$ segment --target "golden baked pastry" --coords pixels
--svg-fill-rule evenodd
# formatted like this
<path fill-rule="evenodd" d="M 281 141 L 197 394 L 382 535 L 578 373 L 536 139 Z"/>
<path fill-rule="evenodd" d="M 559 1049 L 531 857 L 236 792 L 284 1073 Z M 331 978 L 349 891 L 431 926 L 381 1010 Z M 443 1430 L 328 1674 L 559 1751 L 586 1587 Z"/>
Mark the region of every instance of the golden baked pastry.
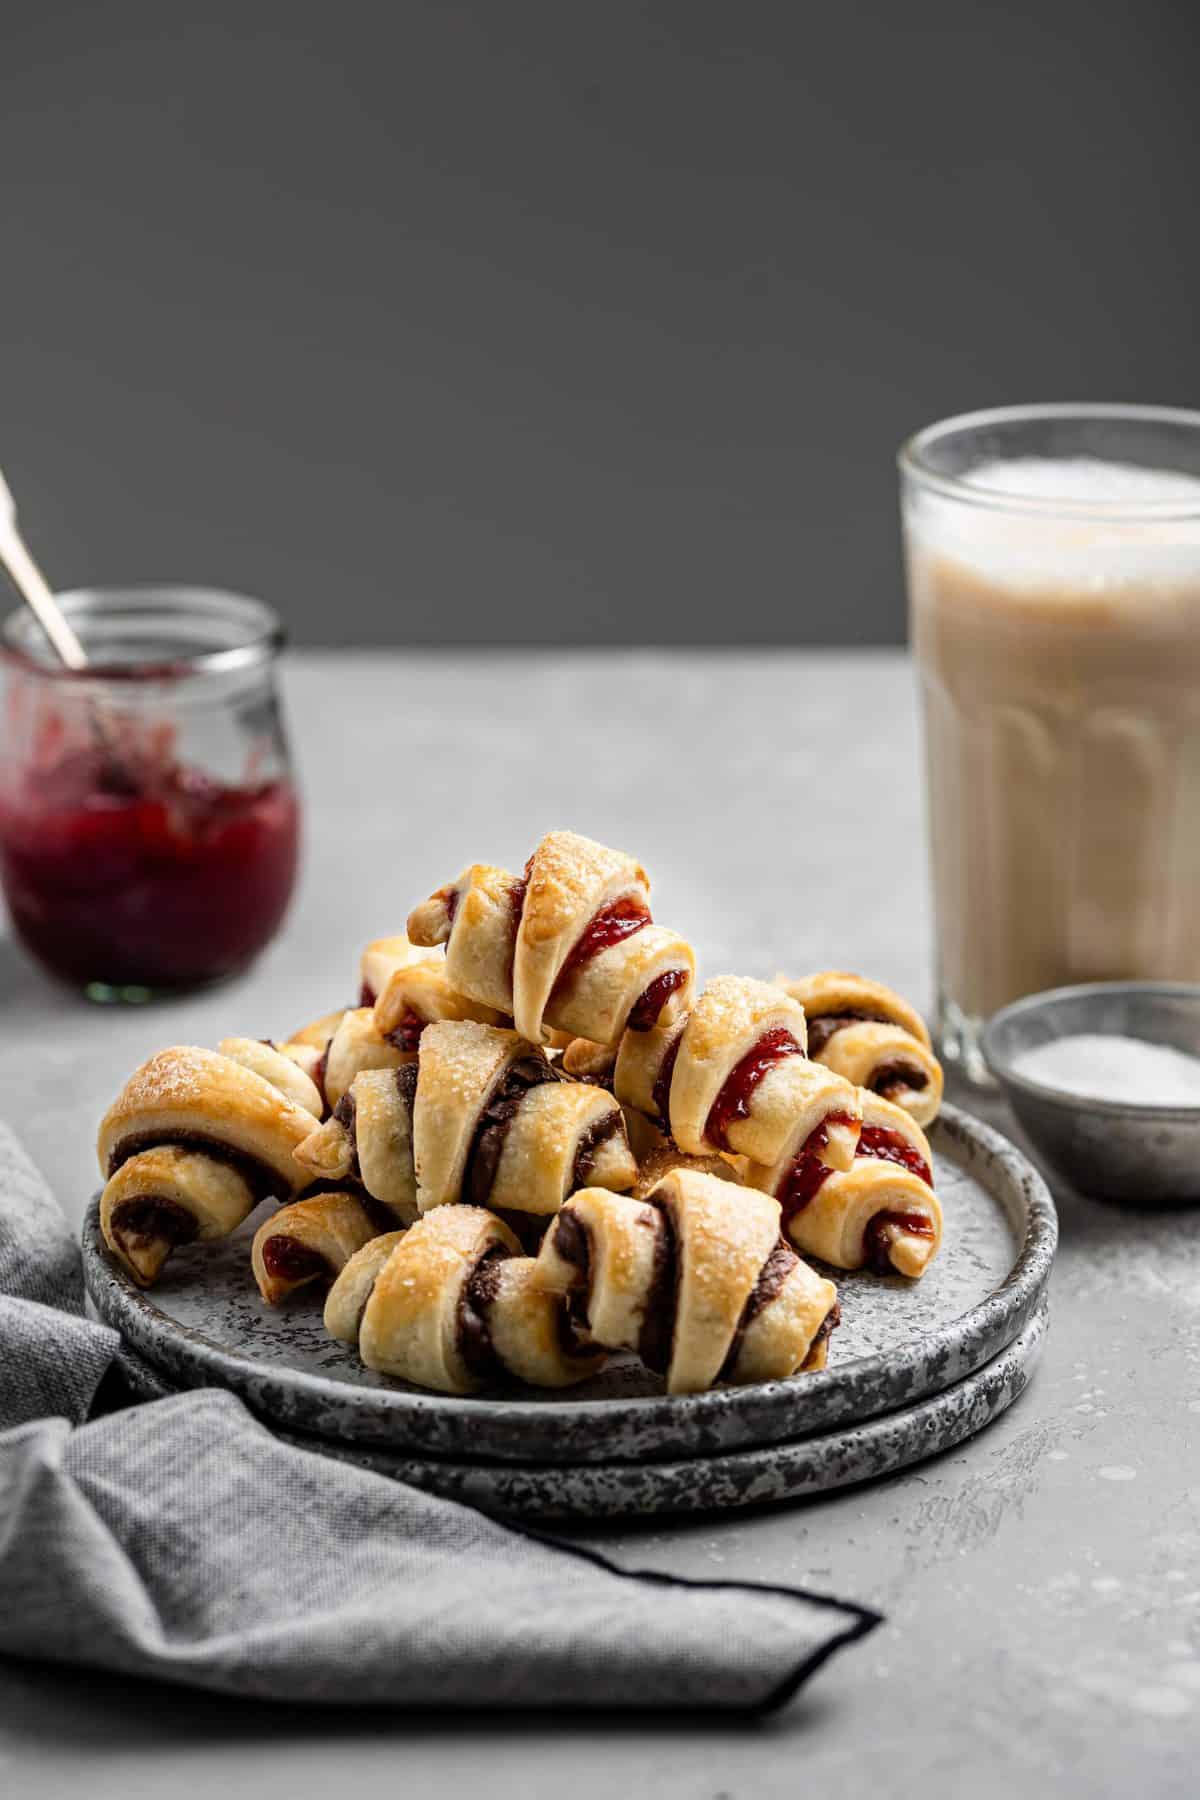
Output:
<path fill-rule="evenodd" d="M 506 1377 L 545 1387 L 564 1387 L 588 1378 L 602 1367 L 604 1352 L 575 1338 L 564 1302 L 533 1280 L 534 1261 L 520 1255 L 518 1242 L 506 1225 L 487 1210 L 454 1204 L 436 1209 L 407 1231 L 374 1239 L 349 1260 L 330 1289 L 324 1315 L 327 1329 L 339 1340 L 356 1345 L 366 1367 L 443 1392 L 467 1395 Z"/>
<path fill-rule="evenodd" d="M 367 1070 L 356 1077 L 330 1117 L 306 1139 L 298 1154 L 310 1180 L 336 1184 L 349 1183 L 361 1188 L 404 1226 L 420 1216 L 413 1145 L 413 1111 L 418 1078 L 417 1058 L 411 1057 L 397 1069 Z"/>
<path fill-rule="evenodd" d="M 327 1107 L 334 1109 L 360 1072 L 370 1069 L 394 1069 L 413 1059 L 415 1051 L 396 1044 L 381 1032 L 375 1020 L 373 1008 L 353 1008 L 346 1011 L 325 1050 L 322 1085 Z"/>
<path fill-rule="evenodd" d="M 738 1186 L 744 1185 L 743 1175 L 744 1159 L 719 1155 L 695 1155 L 684 1152 L 668 1140 L 662 1140 L 639 1160 L 637 1178 L 630 1192 L 634 1198 L 646 1198 L 666 1174 L 675 1169 L 688 1169 L 710 1175 Z"/>
<path fill-rule="evenodd" d="M 376 1025 L 373 1007 L 343 1009 L 323 1016 L 287 1040 L 232 1038 L 222 1040 L 220 1051 L 254 1070 L 319 1118 L 327 1117 L 362 1069 L 396 1068 L 413 1059 L 415 1052 L 384 1034 Z"/>
<path fill-rule="evenodd" d="M 645 1033 L 625 1033 L 612 1066 L 611 1085 L 621 1103 L 648 1116 L 684 1150 L 699 1155 L 727 1151 L 769 1164 L 782 1156 L 788 1144 L 820 1133 L 820 1156 L 832 1167 L 849 1168 L 860 1123 L 857 1094 L 851 1083 L 806 1058 L 804 1009 L 771 983 L 726 975 L 709 981 L 692 1010 Z M 571 1071 L 598 1059 L 571 1046 L 563 1060 Z"/>
<path fill-rule="evenodd" d="M 290 1199 L 309 1179 L 295 1152 L 315 1128 L 313 1114 L 287 1097 L 260 1073 L 218 1052 L 188 1045 L 160 1051 L 136 1070 L 102 1120 L 96 1145 L 100 1168 L 106 1179 L 99 1218 L 106 1243 L 141 1286 L 153 1283 L 176 1245 L 228 1235 L 266 1195 Z"/>
<path fill-rule="evenodd" d="M 359 1074 L 329 1120 L 300 1148 L 299 1161 L 317 1178 L 334 1181 L 357 1180 L 405 1221 L 444 1205 L 464 1201 L 503 1213 L 550 1215 L 581 1184 L 627 1189 L 637 1176 L 619 1105 L 602 1087 L 565 1079 L 543 1053 L 510 1030 L 464 1020 L 434 1022 L 423 1031 L 415 1066 L 392 1073 Z"/>
<path fill-rule="evenodd" d="M 614 1044 L 625 1029 L 646 1029 L 688 1002 L 694 974 L 694 954 L 684 939 L 651 921 L 647 874 L 633 858 L 570 832 L 552 832 L 538 843 L 521 878 L 496 867 L 475 864 L 412 911 L 407 932 L 414 945 L 446 944 L 446 974 L 452 987 L 472 1000 L 512 1016 L 518 1032 L 529 1042 L 548 1045 L 558 1033 Z"/>
<path fill-rule="evenodd" d="M 262 1076 L 290 1100 L 319 1119 L 325 1113 L 325 1100 L 322 1088 L 313 1077 L 320 1074 L 320 1057 L 317 1050 L 304 1044 L 278 1044 L 271 1040 L 230 1037 L 220 1041 L 217 1048 L 221 1054 Z"/>
<path fill-rule="evenodd" d="M 937 1115 L 943 1078 L 922 1019 L 899 995 L 862 977 L 829 970 L 796 981 L 717 976 L 696 997 L 692 947 L 651 919 L 647 873 L 634 858 L 571 832 L 548 833 L 520 874 L 476 864 L 411 912 L 407 933 L 370 942 L 360 957 L 358 1004 L 326 1014 L 280 1041 L 228 1036 L 216 1052 L 181 1046 L 159 1053 L 134 1074 L 100 1126 L 101 1225 L 109 1247 L 143 1286 L 155 1280 L 175 1245 L 231 1233 L 266 1194 L 288 1203 L 256 1233 L 250 1260 L 263 1297 L 272 1305 L 300 1287 L 331 1282 L 326 1316 L 335 1334 L 359 1343 L 368 1366 L 459 1394 L 506 1374 L 554 1386 L 581 1379 L 608 1349 L 638 1350 L 678 1394 L 822 1367 L 838 1313 L 835 1288 L 800 1259 L 797 1248 L 839 1267 L 920 1276 L 940 1247 L 942 1220 L 921 1125 Z"/>
<path fill-rule="evenodd" d="M 362 957 L 361 1005 L 372 1007 L 376 1028 L 400 1049 L 414 1051 L 427 1024 L 444 1019 L 472 1019 L 485 1024 L 508 1026 L 513 1022 L 507 1014 L 477 1002 L 455 989 L 448 979 L 445 954 L 439 949 L 418 948 L 403 934 L 369 943 Z"/>
<path fill-rule="evenodd" d="M 777 985 L 803 1005 L 809 1025 L 809 1055 L 852 1082 L 900 1105 L 923 1126 L 932 1123 L 940 1106 L 944 1083 L 943 1070 L 932 1050 L 929 1033 L 920 1015 L 907 1001 L 884 985 L 844 971 L 826 971 L 795 980 L 777 977 Z"/>
<path fill-rule="evenodd" d="M 255 1054 L 256 1042 L 294 1064 L 308 1077 L 320 1098 L 317 1117 L 328 1116 L 361 1070 L 398 1067 L 413 1057 L 424 1025 L 442 1018 L 473 1018 L 487 1023 L 510 1024 L 509 1018 L 464 996 L 449 985 L 443 953 L 414 946 L 403 933 L 369 942 L 360 956 L 358 1005 L 329 1012 L 281 1040 L 226 1040 L 241 1047 L 239 1057 L 311 1109 L 312 1095 L 299 1085 L 289 1086 L 286 1073 Z"/>
<path fill-rule="evenodd" d="M 805 1144 L 792 1148 L 773 1166 L 750 1165 L 746 1179 L 775 1196 L 781 1204 L 784 1232 L 801 1250 L 837 1267 L 851 1269 L 866 1267 L 880 1274 L 898 1273 L 913 1279 L 920 1277 L 939 1250 L 942 1232 L 942 1210 L 932 1186 L 932 1154 L 922 1130 L 905 1110 L 880 1096 L 860 1091 L 862 1125 L 854 1161 L 847 1170 L 829 1169 Z"/>
<path fill-rule="evenodd" d="M 251 1266 L 263 1300 L 275 1306 L 299 1289 L 332 1281 L 353 1254 L 380 1233 L 380 1225 L 360 1195 L 338 1191 L 322 1193 L 282 1207 L 259 1227 L 252 1244 Z"/>
<path fill-rule="evenodd" d="M 780 1235 L 779 1205 L 767 1195 L 692 1168 L 671 1169 L 642 1200 L 591 1188 L 575 1195 L 553 1220 L 537 1257 L 536 1280 L 571 1303 L 573 1316 L 592 1341 L 608 1349 L 635 1350 L 647 1365 L 665 1375 L 668 1393 L 698 1392 L 719 1381 L 750 1382 L 782 1378 L 825 1366 L 829 1334 L 838 1321 L 836 1288 L 805 1265 Z"/>
<path fill-rule="evenodd" d="M 346 1008 L 340 1008 L 322 1015 L 315 1020 L 291 1033 L 285 1041 L 292 1046 L 303 1046 L 321 1052 L 334 1034 L 344 1015 Z"/>

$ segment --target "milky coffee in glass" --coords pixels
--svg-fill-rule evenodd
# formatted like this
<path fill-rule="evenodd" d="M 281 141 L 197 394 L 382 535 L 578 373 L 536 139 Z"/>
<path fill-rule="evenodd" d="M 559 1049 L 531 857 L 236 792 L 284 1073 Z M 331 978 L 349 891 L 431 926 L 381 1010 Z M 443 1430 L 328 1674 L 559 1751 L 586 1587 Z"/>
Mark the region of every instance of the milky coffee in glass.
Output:
<path fill-rule="evenodd" d="M 1129 978 L 1200 980 L 1200 415 L 1130 408 L 1033 408 L 955 420 L 919 435 L 900 454 L 911 635 L 922 689 L 942 1051 L 979 1076 L 977 1028 L 990 1011 L 1024 994 L 1064 983 Z"/>

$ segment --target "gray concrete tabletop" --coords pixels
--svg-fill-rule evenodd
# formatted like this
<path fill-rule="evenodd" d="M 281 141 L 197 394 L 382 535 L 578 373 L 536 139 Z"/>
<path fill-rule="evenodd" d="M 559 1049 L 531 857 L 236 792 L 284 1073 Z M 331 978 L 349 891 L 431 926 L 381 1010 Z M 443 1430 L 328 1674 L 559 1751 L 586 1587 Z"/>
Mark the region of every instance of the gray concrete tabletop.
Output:
<path fill-rule="evenodd" d="M 20 1800 L 65 1796 L 234 1800 L 395 1791 L 413 1800 L 480 1789 L 497 1800 L 790 1796 L 800 1793 L 887 1796 L 1196 1795 L 1200 1725 L 1200 1213 L 1139 1214 L 1106 1207 L 1054 1184 L 1063 1226 L 1047 1352 L 1031 1388 L 996 1425 L 960 1450 L 879 1483 L 787 1509 L 581 1534 L 631 1566 L 802 1583 L 880 1607 L 888 1623 L 826 1668 L 788 1710 L 762 1725 L 711 1718 L 410 1713 L 326 1713 L 171 1691 L 89 1672 L 0 1664 L 0 1791 Z M 564 824 L 637 853 L 652 873 L 656 915 L 696 943 L 703 974 L 857 967 L 928 1003 L 932 979 L 915 700 L 907 662 L 896 652 L 492 654 L 305 654 L 287 669 L 291 721 L 307 799 L 307 857 L 301 886 L 284 934 L 241 982 L 169 1005 L 125 1012 L 91 1008 L 50 984 L 1 939 L 0 1112 L 18 1128 L 75 1221 L 96 1181 L 91 1145 L 97 1118 L 132 1065 L 158 1046 L 237 1033 L 277 1036 L 352 996 L 360 944 L 402 926 L 409 904 L 473 859 L 518 866 L 543 830 Z M 1017 1136 L 1001 1106 L 975 1107 Z"/>

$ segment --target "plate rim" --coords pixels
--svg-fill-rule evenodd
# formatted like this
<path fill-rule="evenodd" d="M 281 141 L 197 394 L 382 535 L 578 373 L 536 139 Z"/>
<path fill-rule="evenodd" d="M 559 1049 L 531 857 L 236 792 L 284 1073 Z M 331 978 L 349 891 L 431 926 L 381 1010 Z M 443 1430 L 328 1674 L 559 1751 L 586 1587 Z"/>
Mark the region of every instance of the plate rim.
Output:
<path fill-rule="evenodd" d="M 962 1380 L 893 1411 L 795 1440 L 751 1445 L 719 1453 L 651 1462 L 623 1459 L 591 1464 L 499 1463 L 493 1460 L 413 1455 L 385 1445 L 364 1445 L 280 1428 L 279 1437 L 296 1448 L 403 1481 L 509 1519 L 624 1521 L 652 1515 L 674 1516 L 814 1499 L 863 1482 L 885 1478 L 967 1441 L 985 1429 L 1022 1395 L 1040 1364 L 1049 1323 L 1049 1293 L 1043 1289 L 1022 1330 L 994 1356 Z M 469 1485 L 473 1476 L 498 1485 L 527 1478 L 540 1485 L 580 1486 L 586 1477 L 633 1482 L 638 1469 L 653 1470 L 659 1484 L 672 1483 L 679 1502 L 650 1507 L 631 1490 L 619 1497 L 620 1504 L 597 1507 L 569 1497 L 557 1506 L 533 1503 L 504 1508 L 483 1491 L 421 1482 L 421 1473 L 443 1471 Z M 704 1470 L 718 1478 L 768 1474 L 782 1467 L 795 1477 L 776 1493 L 744 1492 L 731 1499 L 693 1503 L 694 1482 Z M 832 1454 L 851 1447 L 856 1439 L 859 1451 L 872 1445 L 886 1448 L 883 1464 L 869 1469 L 832 1470 Z M 158 1374 L 142 1361 L 135 1372 L 145 1371 L 157 1398 L 176 1398 L 182 1390 L 167 1388 Z M 833 1473 L 830 1480 L 801 1479 L 815 1470 Z"/>
<path fill-rule="evenodd" d="M 382 1446 L 338 1445 L 309 1434 L 281 1431 L 281 1438 L 295 1446 L 416 1485 L 412 1465 L 499 1483 L 527 1478 L 536 1484 L 581 1484 L 587 1476 L 633 1483 L 637 1470 L 652 1470 L 659 1483 L 672 1482 L 680 1503 L 653 1509 L 654 1515 L 674 1516 L 759 1505 L 778 1505 L 823 1495 L 864 1482 L 882 1479 L 970 1440 L 1004 1413 L 1022 1395 L 1040 1364 L 1049 1323 L 1049 1295 L 1043 1290 L 1021 1330 L 997 1354 L 960 1381 L 891 1412 L 795 1440 L 748 1446 L 710 1456 L 682 1457 L 654 1463 L 627 1459 L 574 1465 L 504 1464 L 489 1461 L 415 1456 Z M 685 1497 L 700 1471 L 717 1478 L 768 1474 L 783 1468 L 793 1475 L 794 1485 L 772 1496 L 754 1492 L 731 1500 L 694 1504 Z M 496 1506 L 498 1517 L 572 1520 L 599 1519 L 624 1520 L 652 1515 L 630 1490 L 624 1505 L 599 1511 L 569 1501 L 559 1510 L 526 1505 L 508 1512 Z M 799 1477 L 816 1468 L 837 1449 L 847 1450 L 855 1439 L 860 1453 L 872 1446 L 887 1446 L 890 1452 L 883 1466 L 801 1485 Z M 489 1512 L 487 1496 L 477 1491 L 444 1495 Z M 377 1465 L 390 1457 L 400 1466 L 394 1470 Z M 982 1405 L 984 1415 L 973 1419 L 972 1408 Z M 426 1491 L 445 1492 L 432 1485 Z"/>
<path fill-rule="evenodd" d="M 1011 1220 L 1014 1189 L 1023 1195 L 1025 1218 L 1022 1242 L 1003 1281 L 966 1311 L 915 1337 L 899 1352 L 878 1352 L 804 1376 L 802 1418 L 795 1417 L 800 1391 L 794 1378 L 681 1396 L 653 1395 L 558 1401 L 414 1393 L 408 1389 L 364 1387 L 282 1363 L 268 1363 L 231 1349 L 167 1314 L 110 1256 L 99 1233 L 97 1195 L 87 1208 L 82 1236 L 85 1281 L 96 1310 L 155 1366 L 193 1387 L 215 1377 L 280 1426 L 295 1426 L 314 1435 L 447 1454 L 449 1438 L 465 1444 L 477 1433 L 489 1439 L 483 1460 L 507 1463 L 531 1460 L 525 1437 L 538 1438 L 566 1425 L 584 1441 L 535 1460 L 570 1463 L 612 1461 L 611 1447 L 590 1441 L 601 1424 L 625 1426 L 631 1438 L 626 1457 L 648 1454 L 661 1461 L 685 1454 L 680 1438 L 692 1438 L 691 1455 L 818 1436 L 836 1425 L 883 1415 L 949 1387 L 987 1364 L 1023 1330 L 1049 1278 L 1058 1239 L 1057 1211 L 1045 1180 L 1021 1150 L 996 1129 L 953 1105 L 944 1105 L 934 1130 L 1004 1172 L 1002 1183 L 982 1182 Z M 838 1403 L 841 1395 L 895 1389 L 895 1397 L 860 1412 Z M 255 1390 L 269 1384 L 279 1388 L 283 1411 L 255 1403 Z M 336 1433 L 311 1422 L 321 1404 L 341 1419 Z M 903 1392 L 903 1377 L 925 1384 Z M 976 1345 L 961 1361 L 964 1342 Z"/>

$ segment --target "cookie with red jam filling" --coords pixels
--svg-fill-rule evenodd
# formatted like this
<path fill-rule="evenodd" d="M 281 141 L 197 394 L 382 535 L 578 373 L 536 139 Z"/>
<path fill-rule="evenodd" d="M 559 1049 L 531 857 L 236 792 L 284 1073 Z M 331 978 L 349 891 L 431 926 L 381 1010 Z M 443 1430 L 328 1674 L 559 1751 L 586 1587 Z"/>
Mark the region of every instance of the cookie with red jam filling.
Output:
<path fill-rule="evenodd" d="M 928 1029 L 915 1009 L 892 989 L 863 977 L 840 971 L 827 971 L 794 980 L 778 977 L 778 985 L 803 1005 L 809 1025 L 809 1055 L 851 1082 L 903 1107 L 922 1127 L 931 1124 L 940 1106 L 944 1082 L 942 1068 L 932 1050 Z"/>
<path fill-rule="evenodd" d="M 517 1030 L 529 1043 L 550 1044 L 556 1033 L 614 1044 L 625 1030 L 646 1030 L 688 1004 L 694 977 L 694 954 L 683 938 L 652 922 L 647 875 L 636 859 L 570 832 L 553 832 L 541 840 L 520 876 L 486 865 L 473 865 L 409 914 L 408 935 L 417 946 L 446 945 L 446 972 L 452 988 L 477 1002 L 512 1016 Z"/>
<path fill-rule="evenodd" d="M 775 1196 L 781 1205 L 783 1232 L 797 1248 L 836 1267 L 919 1278 L 939 1251 L 942 1234 L 942 1210 L 932 1185 L 932 1156 L 922 1130 L 905 1110 L 880 1096 L 860 1092 L 862 1123 L 853 1164 L 846 1170 L 829 1169 L 808 1141 L 794 1146 L 773 1166 L 750 1165 L 746 1178 Z"/>
<path fill-rule="evenodd" d="M 262 1299 L 270 1305 L 279 1305 L 298 1291 L 332 1283 L 355 1252 L 389 1227 L 362 1196 L 348 1191 L 323 1192 L 282 1207 L 260 1226 L 251 1245 L 251 1265 Z"/>

